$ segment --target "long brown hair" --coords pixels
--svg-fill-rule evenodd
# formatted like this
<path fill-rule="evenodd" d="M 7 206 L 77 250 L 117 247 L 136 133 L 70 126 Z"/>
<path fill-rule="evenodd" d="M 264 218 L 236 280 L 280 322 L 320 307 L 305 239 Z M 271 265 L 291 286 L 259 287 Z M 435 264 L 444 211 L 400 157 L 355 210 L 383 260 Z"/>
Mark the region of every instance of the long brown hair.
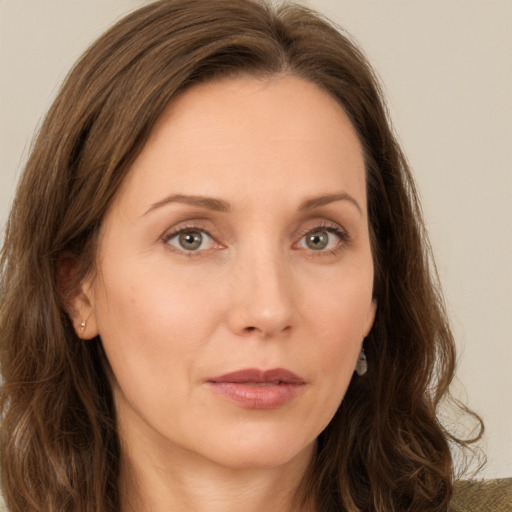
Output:
<path fill-rule="evenodd" d="M 378 306 L 375 324 L 364 345 L 370 366 L 365 377 L 354 376 L 337 414 L 319 438 L 317 454 L 306 479 L 304 497 L 315 500 L 319 511 L 445 511 L 452 490 L 453 466 L 450 445 L 464 446 L 468 443 L 449 433 L 438 420 L 438 407 L 453 377 L 455 361 L 454 344 L 449 328 L 411 174 L 390 127 L 378 82 L 366 59 L 349 38 L 313 11 L 297 6 L 274 8 L 255 0 L 166 0 L 153 3 L 122 19 L 88 50 L 70 73 L 43 124 L 22 177 L 7 226 L 1 259 L 0 360 L 4 382 L 1 397 L 1 474 L 4 497 L 9 510 L 49 512 L 119 511 L 118 480 L 121 454 L 106 359 L 99 339 L 84 343 L 75 334 L 66 309 L 66 298 L 84 277 L 94 271 L 98 233 L 104 215 L 160 114 L 178 92 L 203 81 L 242 73 L 263 76 L 288 73 L 313 82 L 337 99 L 350 117 L 364 148 L 367 177 L 369 219 L 375 268 L 374 293 Z M 64 258 L 73 258 L 81 264 L 74 281 L 63 286 L 58 272 Z"/>

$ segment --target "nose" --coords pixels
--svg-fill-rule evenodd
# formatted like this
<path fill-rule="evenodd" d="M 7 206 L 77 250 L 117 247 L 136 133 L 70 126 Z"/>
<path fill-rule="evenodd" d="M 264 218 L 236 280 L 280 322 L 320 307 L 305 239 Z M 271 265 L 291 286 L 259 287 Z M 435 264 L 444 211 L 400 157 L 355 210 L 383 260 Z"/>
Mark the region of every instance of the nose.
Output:
<path fill-rule="evenodd" d="M 232 299 L 228 316 L 228 321 L 231 331 L 239 336 L 258 336 L 262 338 L 270 338 L 284 336 L 292 330 L 297 314 L 294 305 L 297 299 L 295 292 L 291 269 L 283 257 L 275 250 L 269 249 L 250 252 L 246 257 L 241 257 L 232 276 Z"/>

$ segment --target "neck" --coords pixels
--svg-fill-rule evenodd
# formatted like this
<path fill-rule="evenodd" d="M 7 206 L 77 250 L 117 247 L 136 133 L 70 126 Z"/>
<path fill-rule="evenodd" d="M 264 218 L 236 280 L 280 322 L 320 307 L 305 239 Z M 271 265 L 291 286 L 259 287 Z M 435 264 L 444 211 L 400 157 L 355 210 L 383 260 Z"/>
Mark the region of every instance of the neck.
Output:
<path fill-rule="evenodd" d="M 121 512 L 137 512 L 144 510 L 155 512 L 183 511 L 206 512 L 262 512 L 314 512 L 315 508 L 311 504 L 301 505 L 298 492 L 303 478 L 308 468 L 314 447 L 310 446 L 291 461 L 273 468 L 230 468 L 219 465 L 212 461 L 204 460 L 189 452 L 175 453 L 180 450 L 173 447 L 172 452 L 164 455 L 161 451 L 156 457 L 148 452 L 137 454 L 137 458 L 125 456 L 120 478 Z"/>

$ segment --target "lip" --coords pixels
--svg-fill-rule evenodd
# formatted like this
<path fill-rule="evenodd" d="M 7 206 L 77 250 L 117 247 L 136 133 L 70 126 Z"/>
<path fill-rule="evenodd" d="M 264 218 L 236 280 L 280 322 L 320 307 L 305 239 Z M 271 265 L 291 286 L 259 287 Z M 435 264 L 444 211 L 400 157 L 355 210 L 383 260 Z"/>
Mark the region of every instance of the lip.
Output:
<path fill-rule="evenodd" d="M 273 409 L 283 406 L 295 398 L 305 386 L 305 381 L 300 377 L 291 371 L 281 368 L 266 370 L 251 368 L 236 371 L 208 379 L 206 382 L 212 391 L 226 399 L 242 407 L 252 409 Z"/>

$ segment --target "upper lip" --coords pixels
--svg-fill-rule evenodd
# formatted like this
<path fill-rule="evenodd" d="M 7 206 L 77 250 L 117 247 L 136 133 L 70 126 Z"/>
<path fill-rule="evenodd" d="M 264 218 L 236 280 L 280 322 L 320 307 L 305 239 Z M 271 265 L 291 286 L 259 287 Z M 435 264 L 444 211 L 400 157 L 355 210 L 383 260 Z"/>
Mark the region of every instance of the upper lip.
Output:
<path fill-rule="evenodd" d="M 209 382 L 218 383 L 275 383 L 298 384 L 303 384 L 305 383 L 303 379 L 289 370 L 281 368 L 277 368 L 268 370 L 264 370 L 253 368 L 249 368 L 236 371 L 208 379 Z"/>

